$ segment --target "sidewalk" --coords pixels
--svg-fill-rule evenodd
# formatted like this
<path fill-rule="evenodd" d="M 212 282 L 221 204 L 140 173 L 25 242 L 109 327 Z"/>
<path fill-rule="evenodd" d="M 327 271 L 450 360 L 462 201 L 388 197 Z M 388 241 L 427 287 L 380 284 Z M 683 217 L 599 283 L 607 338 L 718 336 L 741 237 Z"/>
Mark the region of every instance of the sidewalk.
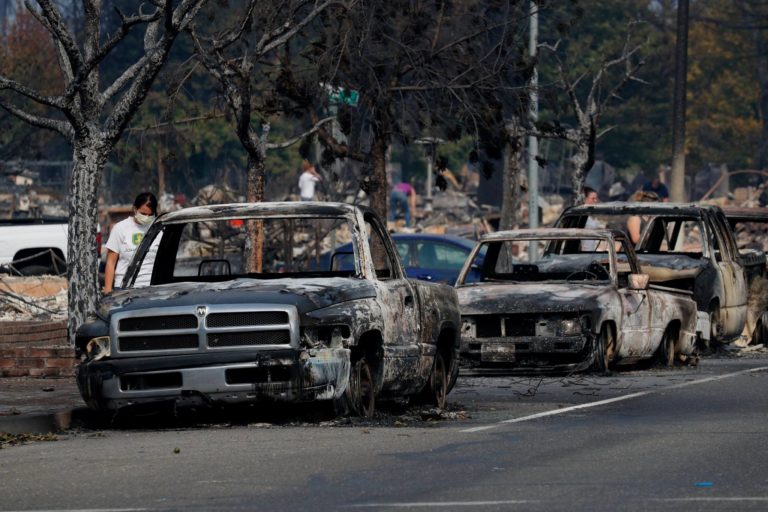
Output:
<path fill-rule="evenodd" d="M 73 417 L 84 410 L 85 405 L 79 393 L 74 377 L 50 378 L 19 377 L 15 378 L 0 378 L 0 432 L 13 434 L 30 433 L 41 434 L 63 430 L 69 428 Z"/>

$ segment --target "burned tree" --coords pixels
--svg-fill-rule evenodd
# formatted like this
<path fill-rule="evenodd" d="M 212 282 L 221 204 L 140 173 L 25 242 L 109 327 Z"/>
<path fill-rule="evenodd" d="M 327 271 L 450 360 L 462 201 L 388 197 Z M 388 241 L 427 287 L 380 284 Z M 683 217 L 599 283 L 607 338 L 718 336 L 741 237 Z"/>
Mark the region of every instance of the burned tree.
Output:
<path fill-rule="evenodd" d="M 263 60 L 302 30 L 330 5 L 343 3 L 334 1 L 317 2 L 306 0 L 295 0 L 288 6 L 272 2 L 260 2 L 250 0 L 238 24 L 211 35 L 203 35 L 197 26 L 191 24 L 188 30 L 192 37 L 198 59 L 221 86 L 228 106 L 233 116 L 236 134 L 247 155 L 247 187 L 246 198 L 248 202 L 260 202 L 264 199 L 266 153 L 268 149 L 286 147 L 313 133 L 329 119 L 318 120 L 314 127 L 303 134 L 278 144 L 269 142 L 270 123 L 267 119 L 269 113 L 267 108 L 257 103 L 255 96 L 260 92 L 257 85 L 264 77 L 255 71 L 263 64 Z M 247 241 L 249 245 L 247 267 L 250 272 L 261 271 L 262 265 L 264 236 L 261 221 L 249 221 Z M 254 117 L 261 117 L 261 133 L 254 124 Z"/>
<path fill-rule="evenodd" d="M 646 83 L 636 75 L 645 62 L 640 53 L 646 43 L 632 43 L 632 23 L 620 52 L 616 57 L 606 59 L 600 62 L 590 79 L 586 71 L 573 78 L 566 63 L 558 54 L 558 44 L 551 46 L 541 45 L 550 50 L 556 61 L 556 87 L 564 94 L 575 123 L 573 127 L 566 127 L 558 121 L 541 123 L 531 129 L 541 137 L 560 138 L 574 145 L 576 150 L 571 158 L 573 173 L 571 178 L 575 204 L 582 204 L 584 183 L 587 174 L 594 164 L 595 158 L 595 147 L 597 139 L 612 129 L 612 126 L 598 132 L 600 117 L 612 101 L 620 99 L 619 92 L 631 81 Z M 623 65 L 623 70 L 615 75 L 614 70 Z"/>
<path fill-rule="evenodd" d="M 312 72 L 301 73 L 291 69 L 285 70 L 284 77 L 294 95 L 312 89 L 312 84 L 323 84 L 327 90 L 317 88 L 305 98 L 307 110 L 315 121 L 320 119 L 320 111 L 329 104 L 329 90 L 340 103 L 340 127 L 348 142 L 343 142 L 326 128 L 319 130 L 320 138 L 331 158 L 349 158 L 363 163 L 365 167 L 359 186 L 369 195 L 372 208 L 384 218 L 387 213 L 386 151 L 392 142 L 408 143 L 420 137 L 440 135 L 452 140 L 467 132 L 476 133 L 480 124 L 477 99 L 500 87 L 512 88 L 508 84 L 499 86 L 499 78 L 519 64 L 521 21 L 527 17 L 527 1 L 418 2 L 367 0 L 356 2 L 343 17 L 332 9 L 323 14 L 321 31 L 313 35 L 299 55 L 311 64 Z M 355 97 L 357 92 L 360 100 L 354 106 L 345 104 L 347 98 Z"/>
<path fill-rule="evenodd" d="M 146 11 L 143 3 L 132 15 L 118 10 L 119 24 L 111 34 L 102 34 L 104 19 L 101 0 L 83 0 L 82 32 L 77 34 L 69 27 L 56 3 L 51 0 L 30 0 L 25 5 L 50 35 L 57 49 L 59 66 L 64 77 L 64 88 L 58 95 L 46 95 L 10 77 L 0 75 L 0 108 L 34 126 L 55 131 L 64 136 L 73 146 L 73 165 L 69 185 L 68 297 L 69 301 L 69 331 L 71 340 L 77 328 L 95 308 L 98 295 L 96 240 L 97 222 L 97 193 L 103 169 L 110 154 L 145 97 L 166 59 L 177 36 L 187 27 L 206 0 L 159 0 L 151 3 L 154 7 Z M 105 60 L 116 55 L 116 49 L 123 40 L 143 28 L 143 48 L 138 58 L 124 68 L 114 81 L 103 88 L 100 69 Z M 46 114 L 37 114 L 39 105 L 48 109 Z"/>

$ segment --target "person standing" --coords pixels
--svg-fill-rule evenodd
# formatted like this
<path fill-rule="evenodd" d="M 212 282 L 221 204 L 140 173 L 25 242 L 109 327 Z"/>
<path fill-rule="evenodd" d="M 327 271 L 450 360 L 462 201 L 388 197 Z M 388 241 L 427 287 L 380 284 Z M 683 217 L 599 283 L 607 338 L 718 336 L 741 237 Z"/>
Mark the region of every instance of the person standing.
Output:
<path fill-rule="evenodd" d="M 115 283 L 121 284 L 133 257 L 144 236 L 157 215 L 158 200 L 151 192 L 143 192 L 135 198 L 132 215 L 113 226 L 106 244 L 107 251 L 107 257 L 105 269 L 105 278 L 104 293 L 107 294 L 113 291 Z M 147 254 L 133 286 L 145 286 L 149 285 L 155 255 L 159 238 Z"/>
<path fill-rule="evenodd" d="M 597 191 L 589 187 L 584 187 L 583 191 L 584 193 L 584 204 L 589 205 L 598 204 L 600 201 Z M 598 240 L 583 240 L 581 243 L 581 250 L 584 252 L 594 252 L 597 248 L 598 244 Z M 591 216 L 588 216 L 584 228 L 587 229 L 599 229 L 603 227 L 598 221 Z"/>
<path fill-rule="evenodd" d="M 390 196 L 389 213 L 388 215 L 389 221 L 395 221 L 398 209 L 402 210 L 405 220 L 406 226 L 411 227 L 412 214 L 415 214 L 416 204 L 416 193 L 413 187 L 407 183 L 402 182 L 394 185 Z"/>
<path fill-rule="evenodd" d="M 313 165 L 308 160 L 303 160 L 302 167 L 303 171 L 299 179 L 300 197 L 301 201 L 313 201 L 315 197 L 315 191 L 316 185 L 322 178 Z"/>
<path fill-rule="evenodd" d="M 642 192 L 650 192 L 655 193 L 658 198 L 663 202 L 669 202 L 669 192 L 666 186 L 663 184 L 658 176 L 656 176 L 650 181 L 646 183 L 642 188 Z"/>

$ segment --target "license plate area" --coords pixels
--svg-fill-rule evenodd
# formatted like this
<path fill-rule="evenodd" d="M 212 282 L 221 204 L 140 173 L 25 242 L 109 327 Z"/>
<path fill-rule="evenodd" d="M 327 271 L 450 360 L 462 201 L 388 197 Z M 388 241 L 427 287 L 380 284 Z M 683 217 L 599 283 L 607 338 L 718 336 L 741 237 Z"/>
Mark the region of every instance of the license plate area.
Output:
<path fill-rule="evenodd" d="M 515 361 L 515 347 L 514 343 L 485 342 L 487 343 L 482 343 L 481 350 L 481 362 L 511 362 Z"/>

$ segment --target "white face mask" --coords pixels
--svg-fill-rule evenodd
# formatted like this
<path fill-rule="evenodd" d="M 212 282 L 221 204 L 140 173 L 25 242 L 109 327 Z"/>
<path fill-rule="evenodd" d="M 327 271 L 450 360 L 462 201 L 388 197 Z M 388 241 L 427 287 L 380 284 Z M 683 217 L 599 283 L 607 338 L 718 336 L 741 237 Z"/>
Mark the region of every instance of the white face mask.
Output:
<path fill-rule="evenodd" d="M 139 224 L 145 226 L 152 224 L 156 217 L 153 215 L 145 215 L 137 211 L 134 215 L 135 221 Z"/>

